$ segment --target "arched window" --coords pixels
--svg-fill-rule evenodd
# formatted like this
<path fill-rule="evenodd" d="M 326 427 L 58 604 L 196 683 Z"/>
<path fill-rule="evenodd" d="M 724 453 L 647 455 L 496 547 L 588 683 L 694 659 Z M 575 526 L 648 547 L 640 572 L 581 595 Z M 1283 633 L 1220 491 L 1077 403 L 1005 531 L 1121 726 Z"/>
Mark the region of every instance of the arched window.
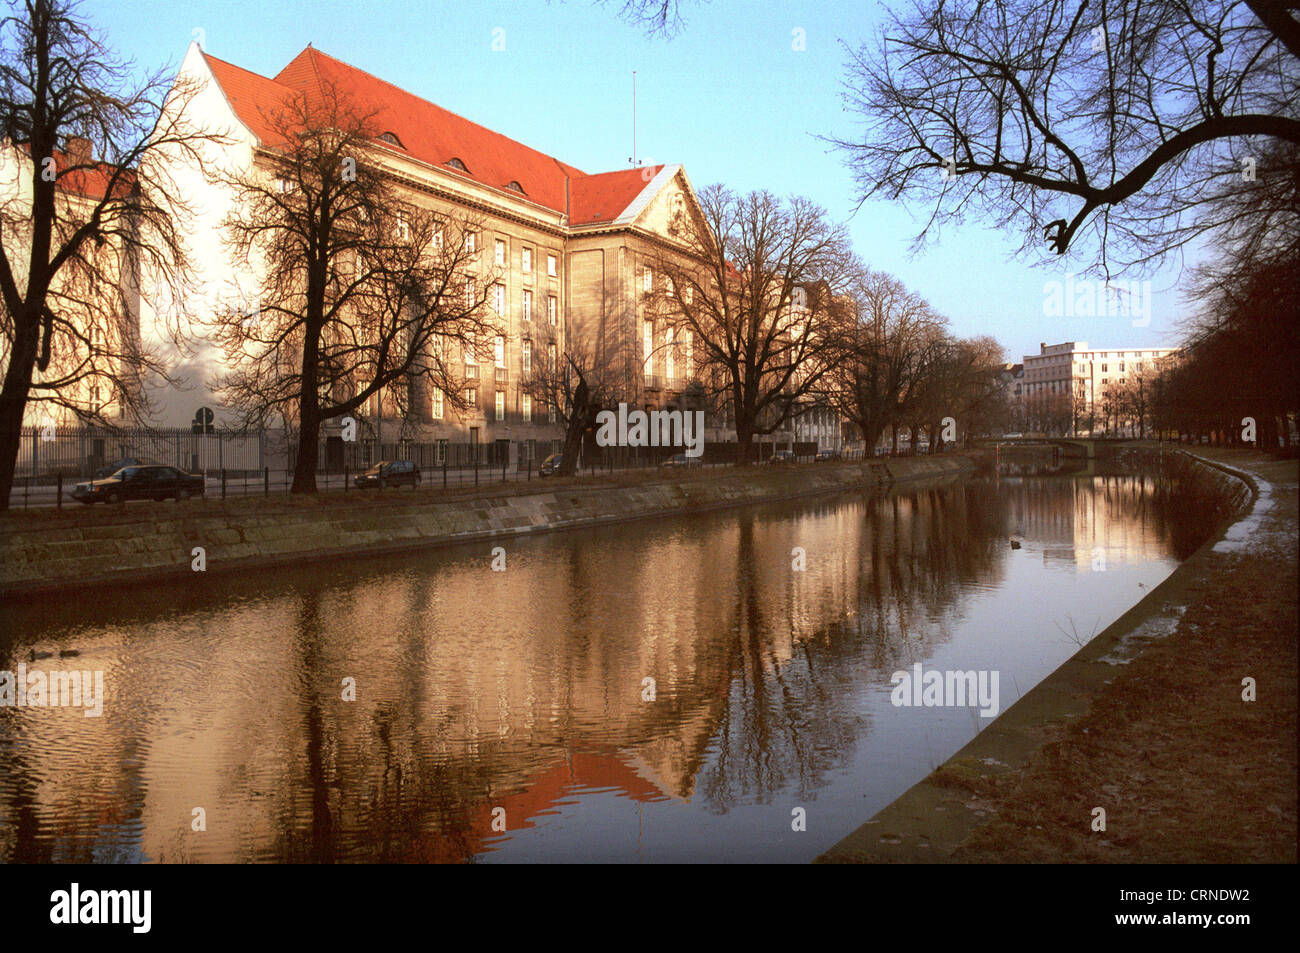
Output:
<path fill-rule="evenodd" d="M 400 148 L 404 148 L 403 144 L 395 134 L 391 132 L 385 132 L 378 138 L 382 141 L 399 147 Z"/>
<path fill-rule="evenodd" d="M 521 194 L 526 194 L 521 184 L 517 180 L 512 180 L 507 186 L 507 188 L 515 191 Z"/>
<path fill-rule="evenodd" d="M 469 171 L 467 167 L 462 160 L 456 157 L 452 157 L 447 163 L 448 166 L 459 171 L 468 173 Z"/>

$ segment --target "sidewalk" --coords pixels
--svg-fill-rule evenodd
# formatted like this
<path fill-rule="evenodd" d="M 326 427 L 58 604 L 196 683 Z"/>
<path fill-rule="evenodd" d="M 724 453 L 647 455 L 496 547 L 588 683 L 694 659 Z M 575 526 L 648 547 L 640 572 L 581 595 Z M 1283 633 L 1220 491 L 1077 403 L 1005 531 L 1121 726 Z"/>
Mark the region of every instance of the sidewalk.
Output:
<path fill-rule="evenodd" d="M 1168 636 L 1152 638 L 1138 656 L 1118 665 L 1113 654 L 1066 663 L 1075 669 L 1057 684 L 1025 696 L 1026 707 L 1002 727 L 996 722 L 951 760 L 820 858 L 821 862 L 1295 863 L 1297 858 L 1297 461 L 1277 462 L 1260 453 L 1198 447 L 1197 455 L 1252 475 L 1260 492 L 1253 511 L 1229 528 L 1220 542 L 1198 553 L 1160 591 L 1159 620 L 1168 619 Z M 1242 679 L 1255 678 L 1257 701 L 1243 701 Z M 1106 809 L 1106 830 L 1092 830 L 1097 806 Z M 1128 623 L 1136 636 L 1143 622 L 1135 615 Z"/>

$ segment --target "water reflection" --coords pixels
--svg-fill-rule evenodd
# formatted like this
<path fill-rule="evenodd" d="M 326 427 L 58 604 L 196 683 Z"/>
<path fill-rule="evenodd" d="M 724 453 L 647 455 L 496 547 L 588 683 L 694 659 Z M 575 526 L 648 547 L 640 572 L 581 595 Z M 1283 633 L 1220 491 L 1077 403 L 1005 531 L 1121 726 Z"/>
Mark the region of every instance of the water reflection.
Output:
<path fill-rule="evenodd" d="M 973 480 L 879 495 L 760 507 L 509 542 L 506 572 L 491 572 L 488 544 L 410 556 L 315 565 L 243 578 L 196 576 L 192 584 L 11 607 L 0 630 L 0 668 L 11 669 L 38 650 L 55 654 L 32 665 L 104 670 L 107 696 L 102 718 L 67 709 L 0 708 L 0 857 L 7 861 L 441 861 L 562 859 L 810 859 L 909 786 L 984 726 L 970 709 L 894 709 L 888 702 L 888 675 L 915 662 L 1003 671 L 1003 709 L 1077 648 L 1059 637 L 1065 620 L 1095 632 L 1125 610 L 1187 554 L 1170 540 L 1178 503 L 1138 478 Z M 815 819 L 806 833 L 790 831 L 791 807 L 802 804 Z M 195 808 L 204 809 L 206 831 L 192 831 Z M 355 679 L 355 701 L 344 700 L 347 679 Z M 798 546 L 807 568 L 793 571 Z"/>

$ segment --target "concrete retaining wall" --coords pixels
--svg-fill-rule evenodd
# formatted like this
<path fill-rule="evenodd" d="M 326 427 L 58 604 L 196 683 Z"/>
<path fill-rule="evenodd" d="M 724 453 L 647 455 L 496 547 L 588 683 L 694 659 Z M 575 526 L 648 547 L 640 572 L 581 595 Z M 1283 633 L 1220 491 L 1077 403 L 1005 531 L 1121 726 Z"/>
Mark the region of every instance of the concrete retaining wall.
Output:
<path fill-rule="evenodd" d="M 12 513 L 8 525 L 0 524 L 0 595 L 12 597 L 73 588 L 184 576 L 192 573 L 193 549 L 203 547 L 206 571 L 245 570 L 304 558 L 325 558 L 391 551 L 824 494 L 915 479 L 950 475 L 974 469 L 971 459 L 955 456 L 820 466 L 780 467 L 711 471 L 629 485 L 563 485 L 528 493 L 493 493 L 486 489 L 480 497 L 440 499 L 431 490 L 412 495 L 324 497 L 310 503 L 289 500 L 257 507 L 211 500 L 128 506 L 106 512 L 106 507 L 80 508 L 30 521 Z"/>

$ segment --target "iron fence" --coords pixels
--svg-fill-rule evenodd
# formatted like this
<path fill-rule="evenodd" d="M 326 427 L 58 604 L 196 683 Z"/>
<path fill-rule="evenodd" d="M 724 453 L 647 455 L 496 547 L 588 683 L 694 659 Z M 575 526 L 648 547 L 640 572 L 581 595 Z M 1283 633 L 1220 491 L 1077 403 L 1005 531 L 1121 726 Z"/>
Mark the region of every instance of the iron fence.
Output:
<path fill-rule="evenodd" d="M 39 485 L 55 483 L 61 474 L 65 479 L 93 477 L 117 461 L 130 458 L 174 466 L 189 472 L 201 473 L 225 470 L 232 473 L 259 472 L 267 465 L 268 442 L 265 434 L 220 432 L 201 434 L 180 428 L 173 429 L 70 427 L 26 427 L 21 431 L 15 478 Z"/>

